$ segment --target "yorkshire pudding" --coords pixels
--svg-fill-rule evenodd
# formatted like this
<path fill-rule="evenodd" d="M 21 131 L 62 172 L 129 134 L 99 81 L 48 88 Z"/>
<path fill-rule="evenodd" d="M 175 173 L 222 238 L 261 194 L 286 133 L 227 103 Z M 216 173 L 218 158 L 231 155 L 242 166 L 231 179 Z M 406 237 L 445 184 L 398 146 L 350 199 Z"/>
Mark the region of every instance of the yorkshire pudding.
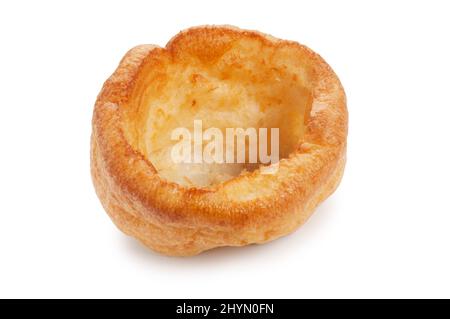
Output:
<path fill-rule="evenodd" d="M 343 174 L 346 153 L 347 115 L 345 94 L 337 76 L 322 58 L 308 48 L 295 42 L 281 40 L 255 31 L 249 31 L 227 26 L 204 26 L 189 29 L 178 34 L 163 48 L 152 45 L 139 45 L 127 53 L 114 73 L 105 83 L 95 103 L 91 144 L 91 170 L 94 186 L 102 204 L 117 227 L 152 249 L 167 255 L 194 255 L 211 248 L 222 246 L 239 246 L 270 241 L 291 232 L 306 221 L 317 206 L 335 190 Z M 170 134 L 177 127 L 193 128 L 193 121 L 202 119 L 204 128 L 214 127 L 223 132 L 227 128 L 279 128 L 279 162 L 268 166 L 261 163 L 173 163 L 169 155 L 174 143 Z"/>

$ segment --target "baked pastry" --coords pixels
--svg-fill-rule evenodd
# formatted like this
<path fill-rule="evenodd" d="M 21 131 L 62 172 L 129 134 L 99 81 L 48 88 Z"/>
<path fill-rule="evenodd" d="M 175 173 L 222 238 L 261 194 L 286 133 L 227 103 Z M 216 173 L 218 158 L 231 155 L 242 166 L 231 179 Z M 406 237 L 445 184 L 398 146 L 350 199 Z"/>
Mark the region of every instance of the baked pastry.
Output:
<path fill-rule="evenodd" d="M 91 170 L 94 186 L 103 206 L 117 227 L 152 249 L 167 255 L 194 255 L 211 248 L 222 246 L 239 246 L 270 241 L 293 231 L 307 220 L 317 206 L 337 188 L 343 174 L 346 156 L 347 114 L 345 93 L 336 75 L 323 59 L 308 48 L 295 42 L 280 40 L 268 35 L 227 26 L 203 26 L 189 29 L 178 34 L 163 48 L 152 45 L 139 45 L 127 53 L 114 73 L 105 83 L 95 104 L 91 145 Z M 279 128 L 279 160 L 274 171 L 267 173 L 264 164 L 226 163 L 173 163 L 168 155 L 174 143 L 170 135 L 176 127 L 192 128 L 195 119 L 202 119 L 204 127 L 214 127 L 220 130 L 231 127 Z"/>

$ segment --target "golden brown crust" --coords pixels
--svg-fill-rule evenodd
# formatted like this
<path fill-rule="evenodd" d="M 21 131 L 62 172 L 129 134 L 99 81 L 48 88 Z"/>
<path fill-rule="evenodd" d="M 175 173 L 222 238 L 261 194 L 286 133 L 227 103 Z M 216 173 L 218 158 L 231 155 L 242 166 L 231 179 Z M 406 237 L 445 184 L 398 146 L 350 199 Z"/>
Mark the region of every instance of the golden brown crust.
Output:
<path fill-rule="evenodd" d="M 269 241 L 289 233 L 305 222 L 318 204 L 331 194 L 337 186 L 343 173 L 345 162 L 347 127 L 347 115 L 345 93 L 336 75 L 321 57 L 306 47 L 294 42 L 280 40 L 254 31 L 248 31 L 226 26 L 194 27 L 178 34 L 163 48 L 151 45 L 144 45 L 133 48 L 125 55 L 116 71 L 105 83 L 95 105 L 91 143 L 91 172 L 96 191 L 105 209 L 117 226 L 127 234 L 136 238 L 152 249 L 168 255 L 193 255 L 212 248 L 222 246 L 238 246 Z M 310 113 L 306 123 L 306 131 L 303 143 L 287 158 L 281 160 L 277 174 L 262 174 L 257 170 L 249 174 L 241 175 L 223 183 L 209 187 L 185 187 L 161 178 L 152 163 L 128 141 L 123 126 L 127 106 L 134 102 L 135 92 L 142 89 L 140 79 L 148 75 L 157 64 L 185 62 L 185 56 L 194 55 L 205 62 L 214 64 L 233 39 L 247 37 L 256 39 L 266 46 L 271 46 L 295 56 L 303 63 L 308 72 L 306 84 L 312 93 L 313 99 Z M 140 117 L 138 113 L 127 116 Z"/>

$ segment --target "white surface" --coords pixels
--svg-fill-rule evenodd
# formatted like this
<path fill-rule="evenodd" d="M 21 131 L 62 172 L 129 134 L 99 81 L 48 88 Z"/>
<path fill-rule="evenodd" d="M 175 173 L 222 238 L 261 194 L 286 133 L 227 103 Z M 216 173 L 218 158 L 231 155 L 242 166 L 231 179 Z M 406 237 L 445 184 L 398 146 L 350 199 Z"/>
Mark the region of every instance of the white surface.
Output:
<path fill-rule="evenodd" d="M 277 2 L 228 1 L 222 3 L 186 1 L 175 4 L 168 1 L 66 3 L 59 1 L 0 2 L 0 141 L 0 297 L 371 297 L 450 297 L 450 158 L 449 89 L 450 79 L 449 2 L 375 1 L 371 3 L 335 1 Z M 93 104 L 102 84 L 113 71 L 124 53 L 133 46 L 142 43 L 164 44 L 181 29 L 200 24 L 229 24 L 262 31 L 281 38 L 299 41 L 322 55 L 338 74 L 347 92 L 350 117 L 348 164 L 343 181 L 337 192 L 319 208 L 306 225 L 292 235 L 263 246 L 219 249 L 191 258 L 169 258 L 154 254 L 120 233 L 104 212 L 94 192 L 89 173 L 89 142 Z"/>

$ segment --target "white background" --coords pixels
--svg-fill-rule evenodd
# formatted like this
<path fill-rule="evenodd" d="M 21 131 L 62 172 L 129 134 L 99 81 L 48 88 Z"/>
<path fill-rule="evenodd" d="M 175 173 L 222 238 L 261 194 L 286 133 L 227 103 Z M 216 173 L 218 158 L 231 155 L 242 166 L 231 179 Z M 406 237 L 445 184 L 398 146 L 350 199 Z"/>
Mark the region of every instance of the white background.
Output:
<path fill-rule="evenodd" d="M 58 1 L 0 2 L 0 297 L 156 297 L 160 298 L 231 297 L 450 297 L 450 142 L 450 87 L 450 9 L 448 1 L 372 1 L 330 1 L 288 2 L 278 0 L 270 2 L 254 1 L 179 1 L 67 2 Z M 89 143 L 93 105 L 103 83 L 129 48 L 144 43 L 163 45 L 181 29 L 201 24 L 228 24 L 261 31 L 305 44 L 323 56 L 338 74 L 346 90 L 350 117 L 348 162 L 342 185 L 298 232 L 266 245 L 214 250 L 192 258 L 176 258 L 157 255 L 118 231 L 104 212 L 94 192 L 89 173 Z"/>

